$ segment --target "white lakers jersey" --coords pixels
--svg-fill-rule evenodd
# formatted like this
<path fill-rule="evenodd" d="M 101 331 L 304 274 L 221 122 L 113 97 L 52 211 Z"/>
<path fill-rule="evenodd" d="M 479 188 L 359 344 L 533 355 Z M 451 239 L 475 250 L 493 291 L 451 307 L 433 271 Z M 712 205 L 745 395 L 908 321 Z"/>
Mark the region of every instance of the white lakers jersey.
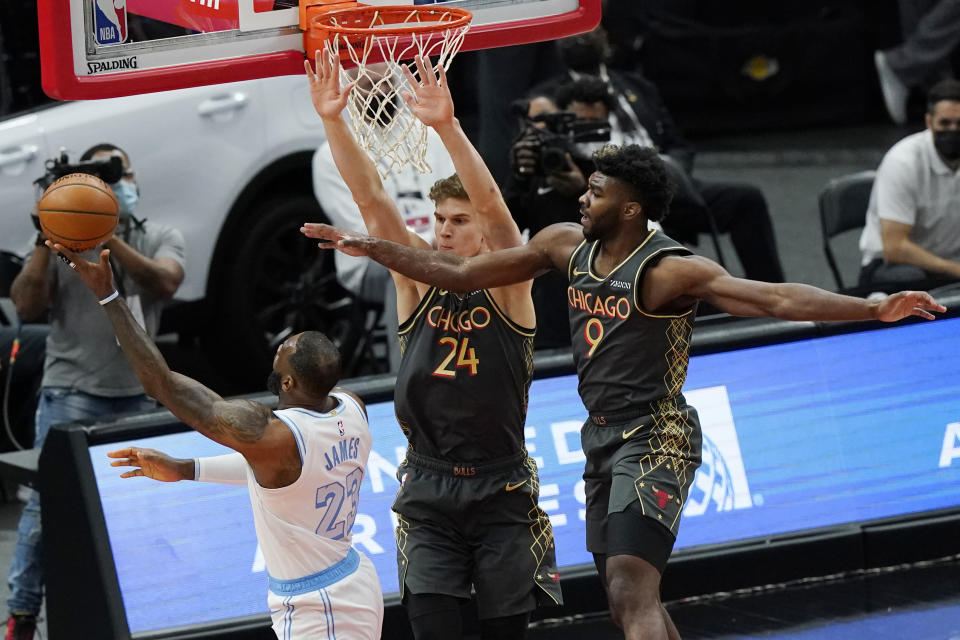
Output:
<path fill-rule="evenodd" d="M 294 435 L 303 465 L 300 476 L 293 484 L 277 489 L 261 488 L 248 466 L 247 479 L 258 540 L 271 578 L 291 580 L 318 573 L 345 559 L 351 549 L 351 530 L 357 513 L 359 492 L 371 446 L 371 438 L 366 416 L 355 399 L 345 393 L 332 393 L 338 404 L 332 411 L 325 413 L 299 408 L 277 410 L 273 414 L 285 423 Z"/>

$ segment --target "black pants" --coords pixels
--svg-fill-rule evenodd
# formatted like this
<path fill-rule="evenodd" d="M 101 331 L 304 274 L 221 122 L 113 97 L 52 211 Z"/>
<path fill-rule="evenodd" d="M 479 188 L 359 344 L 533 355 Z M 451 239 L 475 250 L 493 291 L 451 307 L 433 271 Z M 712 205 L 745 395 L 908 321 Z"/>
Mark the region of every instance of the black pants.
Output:
<path fill-rule="evenodd" d="M 946 274 L 926 271 L 916 266 L 905 264 L 886 263 L 882 258 L 876 258 L 862 268 L 859 277 L 859 286 L 864 287 L 875 286 L 876 290 L 891 293 L 906 289 L 929 289 L 957 282 L 957 278 L 951 277 Z"/>
<path fill-rule="evenodd" d="M 728 233 L 743 267 L 746 278 L 770 282 L 784 282 L 784 274 L 778 255 L 773 227 L 766 201 L 761 191 L 752 185 L 733 183 L 693 181 L 696 188 L 713 218 L 719 233 Z M 705 211 L 696 207 L 674 209 L 664 220 L 662 225 L 667 234 L 679 241 L 696 243 L 698 233 L 709 233 L 711 229 L 709 217 Z"/>

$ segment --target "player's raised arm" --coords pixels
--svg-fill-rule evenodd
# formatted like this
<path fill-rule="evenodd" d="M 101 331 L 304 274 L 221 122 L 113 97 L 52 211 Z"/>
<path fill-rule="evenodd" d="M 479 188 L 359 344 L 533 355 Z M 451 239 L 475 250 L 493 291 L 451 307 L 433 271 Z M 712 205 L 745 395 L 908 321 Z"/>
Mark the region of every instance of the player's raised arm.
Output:
<path fill-rule="evenodd" d="M 375 236 L 406 244 L 411 241 L 402 217 L 394 202 L 385 190 L 376 167 L 357 142 L 342 115 L 351 91 L 356 90 L 356 81 L 341 89 L 339 84 L 340 64 L 339 55 L 333 55 L 324 49 L 317 51 L 315 60 L 316 72 L 311 68 L 309 60 L 305 60 L 304 64 L 310 87 L 311 100 L 322 121 L 333 158 L 338 170 L 358 207 L 368 231 Z"/>
<path fill-rule="evenodd" d="M 733 315 L 757 317 L 764 316 L 797 321 L 844 321 L 877 320 L 892 322 L 911 316 L 934 319 L 932 312 L 944 312 L 946 309 L 925 292 L 908 291 L 895 294 L 880 301 L 875 301 L 829 292 L 810 285 L 794 283 L 767 283 L 733 277 L 720 266 L 704 257 L 665 257 L 645 281 L 643 293 L 644 303 L 653 311 L 684 297 L 702 299 Z"/>
<path fill-rule="evenodd" d="M 567 261 L 573 250 L 583 239 L 581 226 L 571 223 L 554 224 L 542 230 L 526 245 L 481 254 L 471 257 L 461 257 L 449 252 L 439 252 L 406 246 L 370 236 L 345 230 L 323 224 L 307 223 L 300 230 L 309 237 L 320 240 L 319 248 L 339 250 L 349 255 L 369 257 L 390 269 L 419 282 L 437 286 L 450 291 L 463 292 L 500 287 L 531 279 L 553 268 L 565 271 Z"/>
<path fill-rule="evenodd" d="M 159 350 L 133 317 L 124 300 L 117 296 L 108 259 L 109 250 L 101 251 L 99 264 L 87 261 L 62 246 L 48 242 L 50 248 L 66 256 L 71 262 L 71 266 L 100 301 L 116 333 L 117 339 L 146 393 L 168 408 L 176 417 L 210 439 L 251 457 L 262 457 L 264 449 L 274 444 L 274 440 L 264 437 L 273 419 L 271 410 L 263 404 L 247 400 L 226 400 L 213 391 L 193 379 L 171 371 Z"/>
<path fill-rule="evenodd" d="M 402 96 L 418 119 L 435 130 L 441 139 L 451 158 L 472 205 L 480 217 L 486 241 L 491 250 L 495 250 L 518 246 L 522 243 L 521 233 L 509 210 L 493 177 L 483 160 L 464 132 L 454 114 L 454 107 L 445 70 L 441 64 L 436 70 L 429 64 L 429 60 L 417 55 L 415 62 L 420 78 L 419 82 L 405 66 L 403 71 L 414 93 L 402 92 Z"/>

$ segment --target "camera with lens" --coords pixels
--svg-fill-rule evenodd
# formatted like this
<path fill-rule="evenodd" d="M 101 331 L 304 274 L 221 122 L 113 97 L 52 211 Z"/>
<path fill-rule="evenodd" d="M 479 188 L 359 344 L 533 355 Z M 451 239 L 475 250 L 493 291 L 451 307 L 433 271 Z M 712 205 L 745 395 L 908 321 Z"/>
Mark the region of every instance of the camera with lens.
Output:
<path fill-rule="evenodd" d="M 104 160 L 90 160 L 71 163 L 66 151 L 61 151 L 59 157 L 48 159 L 45 163 L 45 174 L 34 181 L 39 194 L 46 190 L 48 186 L 61 177 L 74 173 L 82 173 L 96 176 L 109 185 L 118 182 L 123 176 L 123 164 L 120 157 L 114 156 Z"/>
<path fill-rule="evenodd" d="M 46 189 L 59 178 L 74 173 L 82 173 L 96 176 L 109 185 L 117 182 L 123 177 L 124 171 L 122 159 L 116 156 L 103 160 L 90 160 L 71 163 L 66 151 L 61 150 L 59 157 L 47 159 L 45 163 L 45 174 L 32 182 L 36 188 L 36 200 L 39 200 Z M 41 231 L 38 215 L 34 213 L 30 215 L 37 231 Z"/>
<path fill-rule="evenodd" d="M 536 151 L 537 159 L 533 175 L 544 177 L 567 170 L 567 155 L 578 156 L 577 145 L 581 143 L 600 142 L 609 142 L 611 130 L 609 122 L 605 120 L 579 120 L 574 113 L 567 111 L 545 112 L 532 117 L 527 115 L 527 104 L 515 104 L 515 112 L 521 115 L 526 125 L 523 133 L 517 142 L 524 142 L 523 146 Z"/>

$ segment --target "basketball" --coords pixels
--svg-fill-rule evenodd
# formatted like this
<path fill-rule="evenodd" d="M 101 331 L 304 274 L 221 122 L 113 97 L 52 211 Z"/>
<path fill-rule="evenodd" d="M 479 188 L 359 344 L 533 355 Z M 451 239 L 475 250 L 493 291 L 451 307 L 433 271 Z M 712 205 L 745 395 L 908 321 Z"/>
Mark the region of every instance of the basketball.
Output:
<path fill-rule="evenodd" d="M 111 239 L 118 221 L 118 200 L 111 188 L 97 176 L 81 173 L 74 173 L 62 177 L 53 182 L 44 192 L 37 205 L 37 212 L 43 235 L 52 242 L 60 244 L 74 251 L 86 251 Z"/>

